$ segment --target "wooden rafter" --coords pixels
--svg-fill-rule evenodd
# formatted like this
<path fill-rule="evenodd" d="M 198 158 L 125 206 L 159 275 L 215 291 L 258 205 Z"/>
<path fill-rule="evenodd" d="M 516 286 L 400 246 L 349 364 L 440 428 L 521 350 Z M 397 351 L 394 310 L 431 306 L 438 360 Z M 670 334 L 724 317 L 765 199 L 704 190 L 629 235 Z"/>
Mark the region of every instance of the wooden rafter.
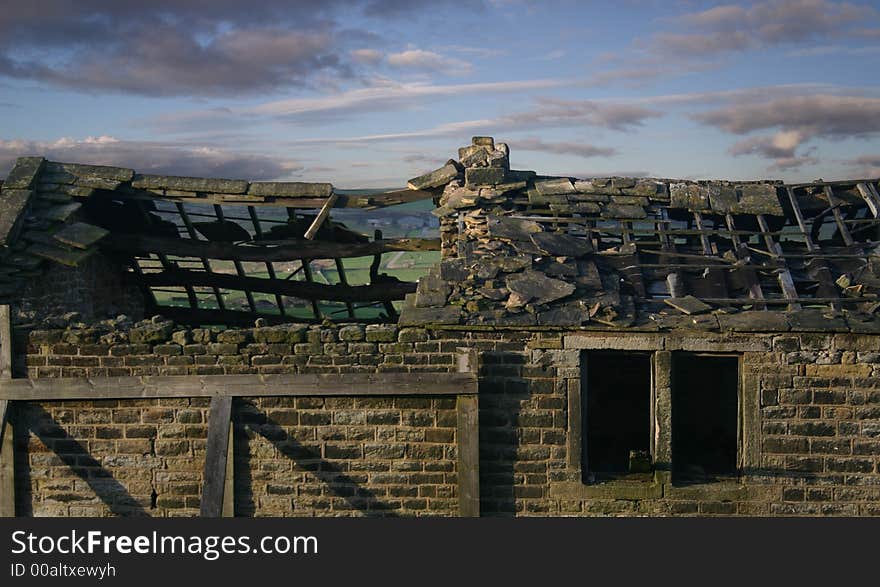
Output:
<path fill-rule="evenodd" d="M 197 240 L 198 238 L 196 231 L 188 214 L 183 203 L 177 203 L 176 207 L 186 229 L 190 239 Z M 225 309 L 225 304 L 222 295 L 218 288 L 212 288 L 217 304 L 220 309 Z M 205 271 L 211 272 L 212 270 L 210 263 L 205 256 L 200 256 L 201 263 Z"/>
<path fill-rule="evenodd" d="M 750 298 L 757 301 L 763 300 L 764 297 L 760 282 L 754 269 L 748 266 L 743 266 L 738 271 L 746 282 Z M 733 234 L 735 230 L 735 220 L 731 214 L 725 214 L 725 220 L 726 224 L 731 233 L 731 239 L 734 246 L 734 255 L 746 265 L 748 265 L 750 260 L 748 249 L 737 234 Z M 756 303 L 756 309 L 765 309 L 767 306 L 761 303 Z"/>
<path fill-rule="evenodd" d="M 854 241 L 844 220 L 840 211 L 840 204 L 834 195 L 832 187 L 829 185 L 824 186 L 824 192 L 827 198 L 829 206 L 831 210 L 839 231 L 844 242 L 848 246 L 853 245 Z"/>
<path fill-rule="evenodd" d="M 248 212 L 254 228 L 256 237 L 259 239 L 263 233 L 259 218 L 254 207 L 252 206 L 248 206 Z M 265 260 L 265 266 L 270 279 L 276 279 L 276 275 L 271 261 Z M 276 305 L 278 306 L 281 315 L 285 315 L 285 308 L 282 297 L 278 294 L 275 294 Z"/>
<path fill-rule="evenodd" d="M 784 296 L 790 301 L 789 305 L 789 309 L 800 309 L 800 304 L 796 301 L 799 296 L 794 284 L 791 274 L 787 266 L 778 269 L 778 280 Z M 773 237 L 768 234 L 769 230 L 766 219 L 762 214 L 758 214 L 756 217 L 768 251 L 773 255 L 785 260 L 782 256 L 783 253 L 781 245 L 774 240 Z"/>
<path fill-rule="evenodd" d="M 818 288 L 817 293 L 819 297 L 838 297 L 838 291 L 833 279 L 830 269 L 826 261 L 820 258 L 813 258 L 810 262 L 816 265 L 813 273 L 818 283 Z M 794 190 L 790 187 L 786 187 L 786 191 L 791 207 L 808 252 L 813 253 L 817 253 L 821 250 L 814 242 L 810 233 L 807 229 L 804 217 Z M 839 304 L 835 302 L 831 304 L 833 309 L 839 309 Z"/>
<path fill-rule="evenodd" d="M 319 212 L 303 236 L 307 240 L 313 240 L 321 226 L 327 219 L 329 217 L 330 211 L 338 198 L 338 194 L 331 194 L 323 204 Z"/>
<path fill-rule="evenodd" d="M 361 243 L 339 243 L 323 241 L 299 242 L 295 244 L 290 241 L 265 241 L 243 244 L 204 241 L 192 239 L 177 239 L 144 235 L 124 234 L 111 234 L 102 241 L 101 246 L 108 250 L 114 250 L 134 254 L 161 251 L 169 255 L 226 260 L 281 262 L 305 258 L 318 259 L 327 259 L 370 256 L 386 252 L 407 251 L 440 251 L 440 239 L 403 238 Z"/>
<path fill-rule="evenodd" d="M 251 312 L 256 312 L 256 304 L 252 292 L 247 289 L 243 289 L 247 302 Z M 233 262 L 235 269 L 239 277 L 242 278 L 246 277 L 246 273 L 244 270 L 240 260 L 234 258 Z M 223 209 L 221 205 L 215 204 L 213 208 L 216 215 L 217 220 L 222 222 L 225 218 Z"/>

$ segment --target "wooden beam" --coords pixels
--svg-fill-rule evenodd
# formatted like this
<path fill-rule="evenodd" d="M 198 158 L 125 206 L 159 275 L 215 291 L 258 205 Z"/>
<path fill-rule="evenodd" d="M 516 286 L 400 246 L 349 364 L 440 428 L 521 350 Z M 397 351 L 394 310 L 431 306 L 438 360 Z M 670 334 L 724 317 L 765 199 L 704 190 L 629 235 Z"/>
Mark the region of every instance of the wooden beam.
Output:
<path fill-rule="evenodd" d="M 459 395 L 456 400 L 457 418 L 457 450 L 458 460 L 457 465 L 458 481 L 459 515 L 463 517 L 480 517 L 479 457 L 479 408 L 478 395 L 472 395 Z M 471 375 L 475 378 L 478 370 L 478 356 L 476 352 L 465 349 L 459 349 L 457 368 L 459 373 Z"/>
<path fill-rule="evenodd" d="M 13 355 L 12 329 L 11 322 L 11 309 L 9 305 L 4 304 L 0 306 L 0 379 L 12 379 Z"/>
<path fill-rule="evenodd" d="M 339 283 L 342 285 L 348 286 L 347 275 L 346 276 L 343 260 L 340 258 L 334 259 L 336 267 L 338 276 Z M 350 302 L 345 302 L 347 312 L 350 318 L 355 318 L 355 312 L 353 304 Z"/>
<path fill-rule="evenodd" d="M 407 189 L 399 189 L 377 194 L 369 193 L 357 194 L 359 193 L 345 193 L 336 204 L 337 208 L 343 206 L 339 203 L 345 200 L 344 207 L 360 207 L 369 210 L 429 199 L 433 198 L 436 194 L 434 192 L 422 190 Z"/>
<path fill-rule="evenodd" d="M 671 255 L 677 255 L 675 245 L 673 239 L 670 239 L 666 228 L 666 221 L 669 221 L 667 208 L 661 208 L 662 222 L 655 223 L 655 228 L 658 235 L 661 249 L 659 260 L 662 263 L 668 263 Z M 682 297 L 687 294 L 687 290 L 686 283 L 681 273 L 677 270 L 673 270 L 668 273 L 666 278 L 667 286 L 667 290 L 670 296 L 675 297 Z M 639 252 L 649 252 L 643 249 Z"/>
<path fill-rule="evenodd" d="M 258 239 L 262 238 L 263 233 L 258 214 L 254 206 L 247 206 L 248 212 L 255 231 L 255 238 Z M 275 301 L 281 315 L 285 315 L 286 313 L 284 302 L 280 294 L 275 294 Z M 264 262 L 269 278 L 272 279 L 276 279 L 276 275 L 273 264 L 269 261 Z"/>
<path fill-rule="evenodd" d="M 727 283 L 724 273 L 718 269 L 710 267 L 706 269 L 706 277 L 705 282 L 708 286 L 712 297 L 728 297 L 728 292 Z M 701 246 L 705 255 L 711 257 L 716 257 L 717 250 L 713 250 L 712 244 L 708 237 L 708 230 L 704 224 L 704 220 L 701 213 L 695 211 L 693 214 L 697 228 L 700 232 Z"/>
<path fill-rule="evenodd" d="M 12 407 L 11 401 L 6 399 L 0 399 L 0 517 L 15 517 L 14 450 L 14 432 L 9 415 Z M 10 305 L 0 305 L 0 383 L 12 380 L 12 334 Z"/>
<path fill-rule="evenodd" d="M 703 223 L 702 213 L 694 211 L 693 214 L 703 250 L 706 255 L 713 255 L 710 242 Z"/>
<path fill-rule="evenodd" d="M 808 251 L 812 252 L 817 249 L 807 228 L 803 214 L 796 196 L 793 189 L 787 186 L 786 191 L 800 231 L 804 239 L 804 241 Z"/>
<path fill-rule="evenodd" d="M 165 200 L 177 203 L 187 203 L 209 205 L 216 204 L 234 206 L 264 206 L 303 209 L 313 209 L 320 208 L 327 198 L 318 197 L 257 196 L 244 194 L 226 194 L 176 190 L 171 193 L 163 193 L 163 190 L 152 191 L 147 189 L 127 188 L 119 188 L 115 193 L 128 199 L 149 200 Z M 380 193 L 339 193 L 334 208 L 357 208 L 370 210 L 434 198 L 435 194 L 429 191 L 404 189 Z"/>
<path fill-rule="evenodd" d="M 845 245 L 849 246 L 853 245 L 854 241 L 843 219 L 839 209 L 839 204 L 833 193 L 833 188 L 829 185 L 825 185 L 824 191 L 834 218 Z"/>
<path fill-rule="evenodd" d="M 838 297 L 838 290 L 833 278 L 829 267 L 826 261 L 820 258 L 813 258 L 808 262 L 815 265 L 813 272 L 807 271 L 818 281 L 818 286 L 817 293 L 819 297 Z M 805 220 L 797 198 L 792 188 L 786 188 L 788 197 L 800 231 L 803 237 L 806 248 L 809 253 L 820 253 L 821 249 L 814 242 L 810 233 L 807 229 Z M 832 304 L 832 309 L 838 310 L 840 308 L 839 304 Z"/>
<path fill-rule="evenodd" d="M 179 239 L 130 234 L 118 234 L 114 233 L 102 240 L 100 246 L 106 249 L 135 254 L 161 251 L 166 254 L 182 257 L 203 257 L 213 259 L 251 261 L 269 261 L 282 262 L 306 258 L 323 259 L 369 256 L 383 252 L 406 251 L 435 251 L 440 249 L 440 239 L 403 238 L 361 243 L 340 243 L 320 241 L 307 242 L 295 241 L 257 241 L 244 245 L 188 239 Z"/>
<path fill-rule="evenodd" d="M 304 238 L 308 240 L 313 240 L 321 226 L 329 216 L 330 211 L 338 198 L 338 194 L 332 194 L 327 199 L 311 224 L 304 234 Z"/>
<path fill-rule="evenodd" d="M 213 518 L 222 516 L 224 505 L 224 495 L 226 491 L 226 475 L 227 471 L 230 431 L 232 397 L 228 396 L 212 397 L 208 419 L 208 428 L 205 460 L 200 507 L 200 517 Z"/>
<path fill-rule="evenodd" d="M 860 183 L 856 185 L 859 193 L 865 201 L 870 211 L 875 218 L 880 218 L 880 199 L 878 199 L 871 184 Z"/>
<path fill-rule="evenodd" d="M 300 259 L 302 273 L 306 282 L 303 284 L 309 287 L 319 285 L 325 285 L 315 283 L 311 268 L 311 259 Z M 318 303 L 318 298 L 312 297 L 308 300 L 310 300 L 315 320 L 322 320 L 324 316 Z M 285 281 L 285 283 L 290 283 L 296 285 L 301 285 L 297 282 Z"/>
<path fill-rule="evenodd" d="M 790 301 L 789 306 L 790 310 L 800 309 L 800 304 L 796 301 L 799 296 L 794 284 L 791 274 L 787 266 L 784 265 L 778 272 L 778 280 L 784 296 Z M 781 245 L 778 243 L 768 234 L 769 230 L 766 220 L 762 214 L 758 214 L 756 217 L 768 251 L 773 255 L 783 259 L 783 251 Z"/>
<path fill-rule="evenodd" d="M 184 224 L 190 239 L 197 240 L 198 238 L 197 233 L 191 221 L 183 203 L 178 202 L 176 205 L 178 212 Z M 225 305 L 222 294 L 218 288 L 214 287 L 212 290 L 219 309 L 225 309 Z M 211 266 L 207 258 L 203 256 L 199 256 L 203 267 L 206 271 L 211 272 L 212 270 Z M 169 239 L 172 240 L 180 240 L 178 239 Z"/>
<path fill-rule="evenodd" d="M 230 416 L 228 436 L 226 462 L 226 468 L 222 510 L 222 517 L 235 517 L 234 482 L 234 425 Z"/>
<path fill-rule="evenodd" d="M 307 257 L 303 257 L 299 259 L 300 261 L 300 268 L 288 275 L 286 279 L 289 280 L 301 270 L 305 280 L 309 285 L 314 283 L 311 270 L 311 258 Z M 311 299 L 310 302 L 312 309 L 313 317 L 315 321 L 321 321 L 324 317 L 317 299 Z M 297 211 L 293 208 L 287 208 L 288 222 L 295 225 L 297 219 Z"/>
<path fill-rule="evenodd" d="M 749 292 L 749 298 L 756 300 L 764 300 L 763 292 L 759 280 L 753 267 L 750 267 L 750 256 L 748 252 L 748 248 L 744 246 L 739 236 L 735 232 L 735 225 L 733 216 L 728 213 L 725 217 L 726 224 L 731 232 L 731 238 L 735 248 L 734 253 L 738 259 L 744 261 L 747 265 L 742 267 L 738 271 L 743 277 L 747 285 Z M 762 304 L 755 304 L 756 309 L 764 309 L 767 307 Z"/>
<path fill-rule="evenodd" d="M 219 288 L 284 295 L 309 300 L 364 302 L 376 302 L 398 300 L 403 300 L 406 294 L 415 292 L 417 284 L 409 282 L 383 282 L 375 284 L 351 286 L 351 285 L 317 283 L 313 281 L 297 281 L 278 279 L 273 280 L 264 278 L 195 271 L 180 269 L 175 269 L 154 273 L 147 273 L 140 277 L 141 282 L 151 287 L 180 286 L 215 286 Z"/>
<path fill-rule="evenodd" d="M 251 312 L 256 312 L 256 305 L 252 290 L 246 287 L 235 288 L 236 289 L 242 289 Z M 233 264 L 239 278 L 245 278 L 247 277 L 240 260 L 238 259 L 233 259 Z M 218 221 L 223 222 L 225 219 L 224 211 L 221 205 L 215 204 L 213 208 Z M 197 307 L 191 304 L 194 310 Z"/>
<path fill-rule="evenodd" d="M 142 376 L 50 379 L 18 379 L 0 380 L 0 400 L 79 400 L 230 396 L 239 397 L 292 396 L 415 396 L 477 394 L 477 377 L 471 373 L 418 373 L 281 374 Z"/>
<path fill-rule="evenodd" d="M 8 415 L 11 408 L 11 402 L 7 400 L 0 400 L 0 517 L 15 517 L 14 452 L 14 431 Z"/>
<path fill-rule="evenodd" d="M 136 205 L 144 221 L 145 225 L 150 226 L 154 225 L 155 220 L 146 209 L 143 202 L 137 200 Z M 198 309 L 198 299 L 192 286 L 187 285 L 185 288 L 189 305 L 191 309 Z M 159 259 L 162 266 L 165 270 L 172 270 L 175 266 L 170 263 L 165 253 L 157 250 L 156 254 Z"/>

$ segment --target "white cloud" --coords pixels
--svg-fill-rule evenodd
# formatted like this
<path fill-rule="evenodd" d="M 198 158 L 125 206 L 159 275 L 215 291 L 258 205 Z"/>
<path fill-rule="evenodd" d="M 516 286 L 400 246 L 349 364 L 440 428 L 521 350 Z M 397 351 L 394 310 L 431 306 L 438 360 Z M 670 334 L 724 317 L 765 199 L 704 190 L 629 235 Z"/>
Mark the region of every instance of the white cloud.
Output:
<path fill-rule="evenodd" d="M 358 63 L 374 65 L 380 62 L 384 56 L 383 52 L 375 49 L 365 48 L 350 51 L 350 54 L 353 60 Z"/>
<path fill-rule="evenodd" d="M 473 69 L 470 63 L 459 59 L 447 57 L 434 52 L 420 49 L 409 49 L 401 52 L 389 54 L 386 60 L 390 66 L 401 69 L 440 73 L 451 75 L 466 75 L 471 73 Z"/>

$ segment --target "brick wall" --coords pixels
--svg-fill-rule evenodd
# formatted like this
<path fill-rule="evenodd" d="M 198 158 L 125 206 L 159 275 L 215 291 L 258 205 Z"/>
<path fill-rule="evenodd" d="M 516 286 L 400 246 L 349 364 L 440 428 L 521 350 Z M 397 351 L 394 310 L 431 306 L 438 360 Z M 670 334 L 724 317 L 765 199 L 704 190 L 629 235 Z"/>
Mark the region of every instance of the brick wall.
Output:
<path fill-rule="evenodd" d="M 295 373 L 410 371 L 451 372 L 457 348 L 472 347 L 480 352 L 480 429 L 481 504 L 483 515 L 880 515 L 880 335 L 802 333 L 798 334 L 585 332 L 564 333 L 431 331 L 390 325 L 325 327 L 287 326 L 226 331 L 183 328 L 158 320 L 114 330 L 107 325 L 30 332 L 26 370 L 31 377 L 53 377 L 154 374 Z M 239 515 L 433 515 L 456 513 L 455 410 L 451 399 L 369 398 L 262 398 L 235 402 L 236 506 Z M 580 388 L 580 352 L 591 349 L 628 349 L 654 352 L 657 366 L 679 350 L 741 354 L 745 469 L 740 480 L 681 486 L 659 472 L 654 481 L 582 484 L 570 403 Z M 193 515 L 197 512 L 204 449 L 206 406 L 202 399 L 33 404 L 17 415 L 19 507 L 22 512 L 64 515 L 113 511 L 96 493 L 89 480 L 122 499 L 120 514 Z M 668 391 L 668 376 L 656 373 L 658 403 Z M 58 458 L 49 448 L 57 443 L 74 454 Z M 670 423 L 660 418 L 661 438 Z M 49 434 L 33 431 L 36 425 L 48 427 Z M 137 503 L 127 510 L 128 495 Z"/>
<path fill-rule="evenodd" d="M 455 398 L 243 398 L 233 403 L 236 515 L 283 516 L 312 515 L 449 515 L 457 512 L 457 490 L 455 436 Z M 198 516 L 207 427 L 208 399 L 172 399 L 18 404 L 16 415 L 16 487 L 18 515 L 81 516 L 127 515 Z"/>

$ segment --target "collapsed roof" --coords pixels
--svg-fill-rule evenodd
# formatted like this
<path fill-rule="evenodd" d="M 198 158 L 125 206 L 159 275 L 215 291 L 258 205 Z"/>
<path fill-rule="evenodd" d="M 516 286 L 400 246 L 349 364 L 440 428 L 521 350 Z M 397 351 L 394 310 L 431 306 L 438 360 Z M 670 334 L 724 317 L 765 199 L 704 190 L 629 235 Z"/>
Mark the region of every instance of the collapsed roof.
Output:
<path fill-rule="evenodd" d="M 443 260 L 407 299 L 400 321 L 407 324 L 532 327 L 693 327 L 715 329 L 726 324 L 744 328 L 777 330 L 830 327 L 845 314 L 852 323 L 872 322 L 880 303 L 880 200 L 875 179 L 787 185 L 777 181 L 697 181 L 617 177 L 584 179 L 545 176 L 509 169 L 509 148 L 488 137 L 475 137 L 472 144 L 459 150 L 459 159 L 436 171 L 410 181 L 411 188 L 443 190 L 435 214 L 440 217 Z"/>
<path fill-rule="evenodd" d="M 0 191 L 0 299 L 13 300 L 27 279 L 37 276 L 51 263 L 77 267 L 98 250 L 117 259 L 129 278 L 143 289 L 148 314 L 157 312 L 184 324 L 252 324 L 258 316 L 269 322 L 310 322 L 328 318 L 361 321 L 395 321 L 398 315 L 393 303 L 416 289 L 416 284 L 379 271 L 382 253 L 439 250 L 438 238 L 385 238 L 376 230 L 373 239 L 329 218 L 331 210 L 350 209 L 370 210 L 427 199 L 434 193 L 407 189 L 389 192 L 339 193 L 330 183 L 264 182 L 140 174 L 131 169 L 52 162 L 39 157 L 19 158 Z M 349 281 L 344 259 L 359 258 L 359 283 Z M 333 279 L 315 275 L 324 266 Z"/>
<path fill-rule="evenodd" d="M 250 324 L 259 316 L 272 323 L 325 320 L 394 321 L 402 299 L 401 323 L 442 327 L 589 328 L 716 328 L 786 330 L 790 328 L 876 330 L 875 312 L 880 308 L 880 198 L 876 179 L 786 185 L 777 181 L 729 182 L 612 177 L 583 179 L 545 176 L 509 168 L 509 147 L 488 137 L 477 137 L 442 168 L 409 181 L 408 189 L 379 193 L 342 193 L 328 183 L 271 182 L 150 175 L 123 168 L 50 162 L 38 157 L 19 158 L 0 190 L 0 300 L 14 300 L 24 283 L 54 263 L 76 267 L 98 249 L 116 259 L 145 295 L 147 310 L 190 324 Z M 370 210 L 433 198 L 441 238 L 371 238 L 329 218 L 339 208 Z M 441 251 L 442 261 L 416 283 L 380 272 L 384 252 Z M 363 283 L 348 283 L 346 262 L 371 257 Z M 312 274 L 320 261 L 333 265 L 336 282 L 320 281 Z"/>

